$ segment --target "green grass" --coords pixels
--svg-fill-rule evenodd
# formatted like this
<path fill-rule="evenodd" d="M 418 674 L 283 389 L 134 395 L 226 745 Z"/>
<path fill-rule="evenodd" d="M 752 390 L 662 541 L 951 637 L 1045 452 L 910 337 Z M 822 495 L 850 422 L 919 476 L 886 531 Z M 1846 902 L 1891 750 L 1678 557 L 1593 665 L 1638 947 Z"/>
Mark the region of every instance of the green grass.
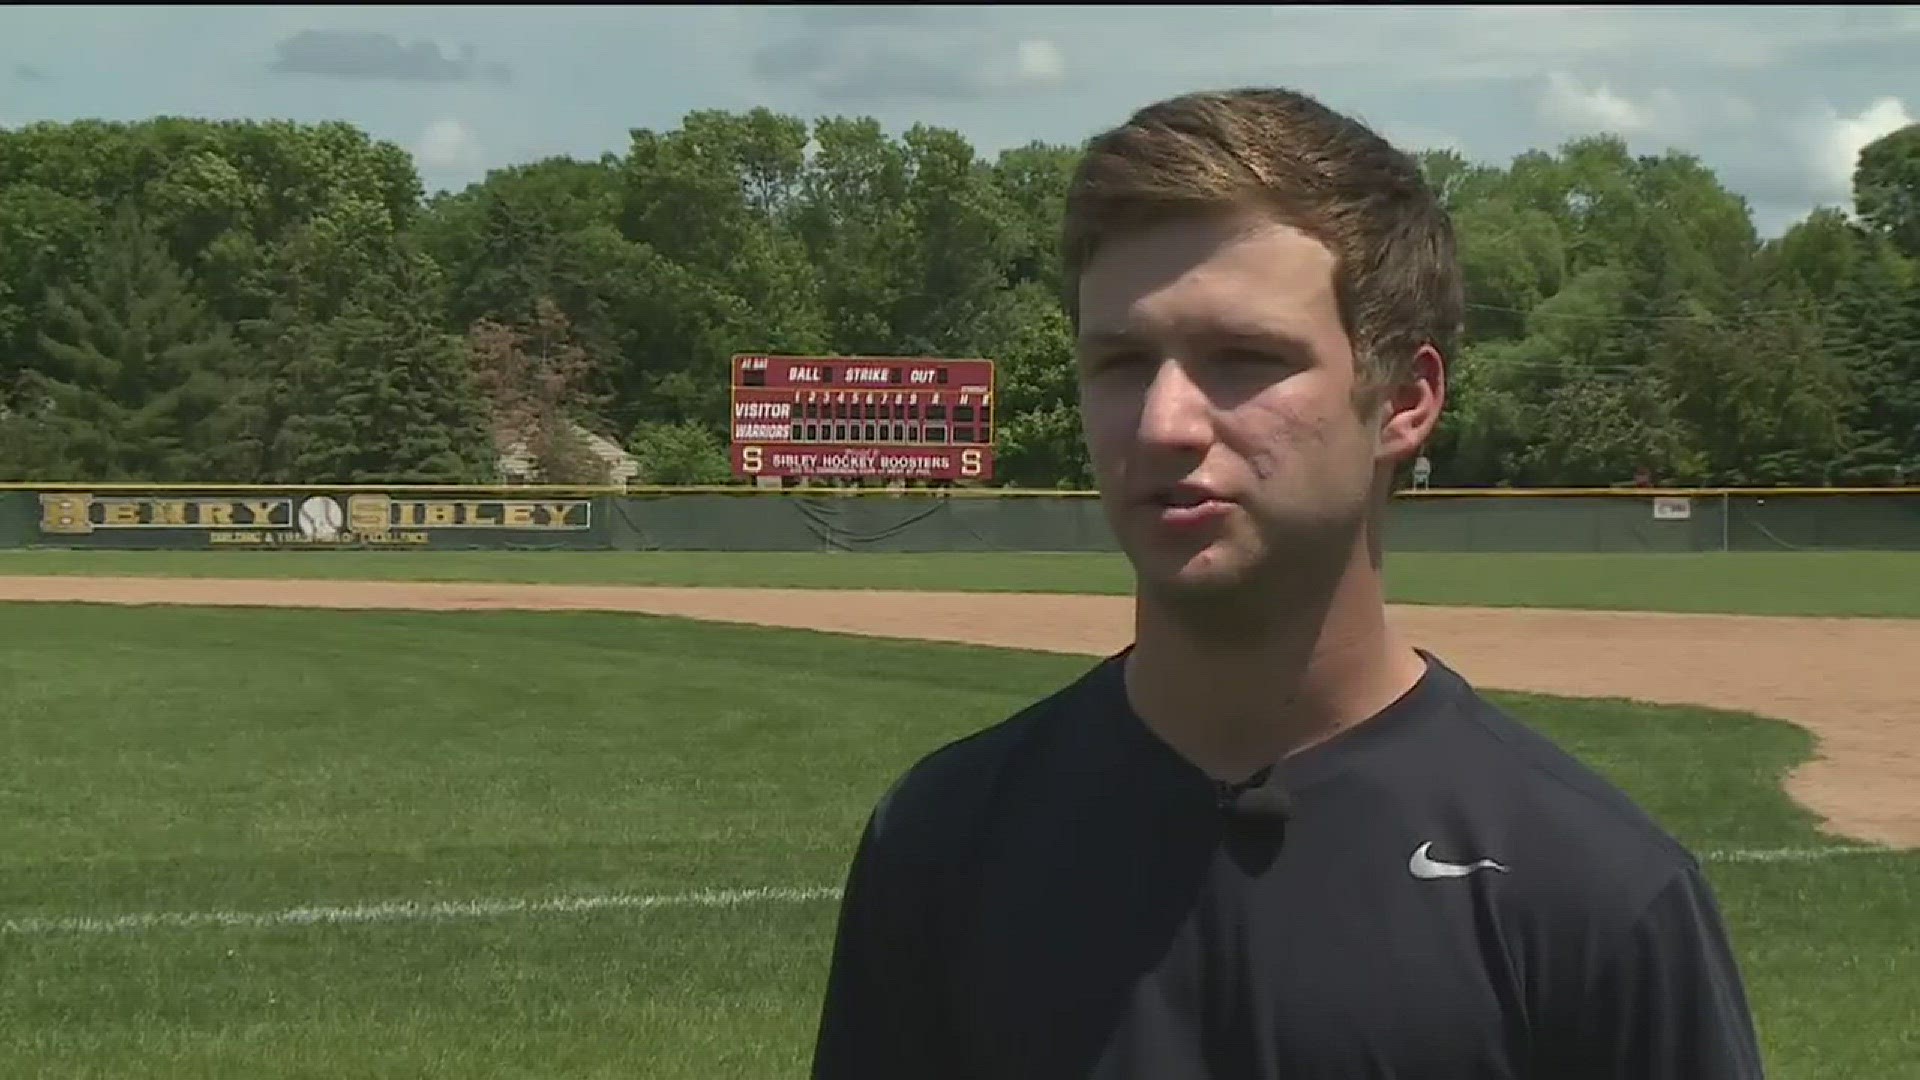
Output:
<path fill-rule="evenodd" d="M 1728 553 L 1680 554 L 1479 554 L 1405 553 L 1388 555 L 1387 570 L 1390 599 L 1405 603 L 1747 614 L 1751 615 L 1920 618 L 1920 551 L 1912 552 Z"/>
<path fill-rule="evenodd" d="M 670 586 L 737 586 L 830 589 L 846 588 L 1123 594 L 1132 590 L 1132 575 L 1123 557 L 1103 554 L 989 553 L 919 554 L 881 553 L 741 552 L 325 551 L 152 551 L 0 550 L 0 574 L 336 579 Z"/>
<path fill-rule="evenodd" d="M 157 912 L 268 912 L 315 904 L 679 893 L 727 887 L 838 885 L 862 815 L 896 772 L 937 743 L 994 722 L 1085 668 L 1081 658 L 597 614 L 308 612 L 0 604 L 0 823 L 0 922 Z M 804 1077 L 836 907 L 830 900 L 317 926 L 150 928 L 114 933 L 0 932 L 0 1073 L 38 1077 L 631 1077 L 686 1080 Z M 1911 933 L 1920 855 L 1884 853 L 1809 863 L 1709 864 L 1746 969 L 1773 1076 L 1787 1080 L 1907 1076 L 1920 1045 L 1920 940 Z M 1831 845 L 1777 782 L 1812 746 L 1797 727 L 1722 713 L 1498 694 L 1499 699 L 1617 780 L 1696 850 Z"/>
<path fill-rule="evenodd" d="M 0 574 L 242 577 L 813 588 L 852 588 L 1126 594 L 1134 585 L 1128 564 L 1118 554 L 965 553 L 901 554 L 642 552 L 144 552 L 35 550 L 0 552 Z M 1476 554 L 1392 552 L 1387 563 L 1390 598 L 1397 602 L 1782 615 L 1920 618 L 1920 552 L 1641 554 Z"/>

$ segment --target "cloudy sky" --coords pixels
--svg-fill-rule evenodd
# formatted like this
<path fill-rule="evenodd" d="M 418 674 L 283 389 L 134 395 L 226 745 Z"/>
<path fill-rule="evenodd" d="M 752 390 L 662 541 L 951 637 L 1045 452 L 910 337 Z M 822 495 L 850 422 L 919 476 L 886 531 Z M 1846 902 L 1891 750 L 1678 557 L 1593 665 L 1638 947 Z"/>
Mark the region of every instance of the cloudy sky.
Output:
<path fill-rule="evenodd" d="M 691 109 L 766 106 L 797 116 L 872 115 L 896 133 L 918 121 L 958 129 L 987 154 L 1032 140 L 1074 143 L 1152 99 L 1190 89 L 1250 84 L 1294 85 L 1362 117 L 1408 148 L 1450 146 L 1475 159 L 1504 163 L 1518 152 L 1601 130 L 1622 134 L 1639 153 L 1678 147 L 1697 154 L 1750 203 L 1767 236 L 1819 205 L 1848 205 L 1848 177 L 1859 146 L 1920 116 L 1920 7 L 1687 8 L 1193 7 L 26 7 L 0 7 L 0 126 L 88 117 L 131 119 L 156 115 L 349 121 L 413 151 L 429 188 L 463 186 L 497 166 L 560 153 L 588 157 L 625 149 L 629 128 L 671 129 Z"/>

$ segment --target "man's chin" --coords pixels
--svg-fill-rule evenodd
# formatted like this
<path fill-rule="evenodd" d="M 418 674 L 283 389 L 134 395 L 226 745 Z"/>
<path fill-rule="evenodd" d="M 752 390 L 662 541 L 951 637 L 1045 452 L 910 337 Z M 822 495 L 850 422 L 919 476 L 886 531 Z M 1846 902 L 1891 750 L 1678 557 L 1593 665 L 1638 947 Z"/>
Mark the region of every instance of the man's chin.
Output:
<path fill-rule="evenodd" d="M 1250 561 L 1227 549 L 1227 545 L 1216 542 L 1198 550 L 1183 552 L 1156 551 L 1133 559 L 1142 588 L 1171 597 L 1177 596 L 1197 599 L 1211 596 L 1230 595 L 1250 584 L 1253 576 Z"/>
<path fill-rule="evenodd" d="M 1304 588 L 1311 592 L 1331 574 L 1336 574 L 1342 558 L 1323 539 L 1321 545 L 1302 545 L 1284 558 L 1265 545 L 1237 535 L 1181 546 L 1147 542 L 1129 553 L 1141 592 L 1176 606 L 1216 607 L 1263 606 L 1276 600 L 1276 590 L 1282 593 Z"/>

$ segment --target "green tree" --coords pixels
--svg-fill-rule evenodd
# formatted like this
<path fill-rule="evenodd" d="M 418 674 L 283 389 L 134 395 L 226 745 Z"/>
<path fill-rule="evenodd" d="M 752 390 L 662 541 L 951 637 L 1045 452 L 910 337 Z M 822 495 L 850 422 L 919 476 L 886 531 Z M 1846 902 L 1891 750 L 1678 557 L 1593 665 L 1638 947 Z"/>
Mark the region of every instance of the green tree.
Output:
<path fill-rule="evenodd" d="M 1755 275 L 1759 292 L 1774 301 L 1770 306 L 1798 306 L 1813 310 L 1827 306 L 1852 277 L 1868 248 L 1865 235 L 1838 209 L 1823 206 L 1789 228 L 1778 240 L 1767 242 L 1756 256 Z"/>
<path fill-rule="evenodd" d="M 472 379 L 461 339 L 441 330 L 434 310 L 418 301 L 433 294 L 430 284 L 397 274 L 399 289 L 373 288 L 348 298 L 341 312 L 315 331 L 299 323 L 285 344 L 301 350 L 279 374 L 276 403 L 283 417 L 271 449 L 276 480 L 303 483 L 442 483 L 485 482 L 494 479 L 497 452 L 484 405 Z"/>
<path fill-rule="evenodd" d="M 985 356 L 998 360 L 999 478 L 1024 485 L 1087 483 L 1056 244 L 1078 148 L 1030 144 L 983 161 L 958 133 L 921 125 L 892 138 L 869 116 L 802 120 L 759 109 L 691 112 L 674 131 L 634 130 L 625 151 L 595 160 L 547 159 L 497 170 L 465 191 L 424 201 L 411 159 L 349 125 L 182 119 L 35 125 L 0 133 L 0 438 L 9 468 L 125 469 L 99 457 L 133 422 L 59 410 L 50 389 L 83 387 L 100 366 L 59 347 L 116 355 L 76 298 L 103 289 L 106 207 L 134 212 L 174 266 L 180 322 L 230 354 L 176 395 L 137 390 L 150 429 L 190 431 L 142 452 L 226 479 L 460 473 L 486 458 L 462 414 L 487 411 L 443 346 L 481 320 L 524 329 L 555 309 L 591 372 L 570 393 L 594 403 L 570 415 L 599 430 L 640 432 L 712 472 L 725 427 L 727 359 L 736 352 Z M 1450 363 L 1450 405 L 1432 446 L 1440 483 L 1565 483 L 1622 469 L 1631 444 L 1656 472 L 1737 482 L 1865 481 L 1899 474 L 1915 456 L 1916 151 L 1920 128 L 1871 143 L 1854 174 L 1859 220 L 1819 210 L 1775 242 L 1759 243 L 1746 205 L 1684 150 L 1635 157 L 1615 136 L 1583 137 L 1494 166 L 1443 149 L 1414 155 L 1455 218 L 1469 301 L 1465 343 Z M 439 432 L 440 447 L 381 444 L 340 402 L 372 403 L 395 431 Z M 438 417 L 408 389 L 444 384 L 452 412 Z M 217 409 L 183 426 L 159 418 L 189 411 L 218 383 Z M 395 373 L 374 362 L 374 325 L 386 325 Z"/>
<path fill-rule="evenodd" d="M 52 421 L 40 415 L 20 412 L 0 403 L 0 482 L 67 481 L 87 475 L 83 467 L 70 458 L 60 432 Z"/>
<path fill-rule="evenodd" d="M 1548 393 L 1538 408 L 1536 434 L 1518 456 L 1519 478 L 1532 485 L 1608 486 L 1630 480 L 1643 467 L 1664 483 L 1695 484 L 1703 478 L 1706 462 L 1686 441 L 1684 428 L 1673 415 L 1671 389 L 1657 372 L 1640 375 L 1581 372 Z"/>
<path fill-rule="evenodd" d="M 1041 282 L 1026 282 L 1001 295 L 983 329 L 984 351 L 996 359 L 996 484 L 1025 487 L 1086 487 L 1092 484 L 1091 468 L 1083 441 L 1078 408 L 1073 332 L 1062 307 Z"/>
<path fill-rule="evenodd" d="M 1527 314 L 1562 288 L 1568 276 L 1568 256 L 1560 225 L 1552 215 L 1537 209 L 1518 207 L 1504 199 L 1490 198 L 1468 204 L 1453 214 L 1466 290 L 1468 335 L 1475 341 L 1517 338 L 1523 334 Z"/>
<path fill-rule="evenodd" d="M 572 331 L 596 355 L 618 353 L 621 343 L 620 312 L 647 283 L 626 278 L 628 243 L 617 230 L 623 181 L 617 157 L 590 162 L 557 157 L 497 171 L 459 194 L 435 196 L 417 224 L 421 245 L 448 274 L 450 328 L 465 328 L 481 318 L 510 325 L 532 320 L 541 300 L 553 302 L 566 317 Z"/>
<path fill-rule="evenodd" d="M 974 355 L 982 350 L 978 330 L 1001 289 L 1006 288 L 1008 263 L 1019 248 L 1020 236 L 1012 224 L 1016 216 L 1007 196 L 994 182 L 991 167 L 977 160 L 971 146 L 958 133 L 917 124 L 904 137 L 910 174 L 906 200 L 908 230 L 905 262 L 900 271 L 907 285 L 893 317 L 896 349 L 935 355 Z"/>
<path fill-rule="evenodd" d="M 376 244 L 406 229 L 419 208 L 421 189 L 411 158 L 395 144 L 375 141 L 348 123 L 304 125 L 287 122 L 215 121 L 162 116 L 135 122 L 81 121 L 0 131 L 0 202 L 11 188 L 39 188 L 93 207 L 134 208 L 164 237 L 175 260 L 193 275 L 196 291 L 215 319 L 230 324 L 264 321 L 278 293 L 268 261 L 284 239 L 318 219 L 331 219 L 334 231 L 355 233 L 357 242 Z"/>
<path fill-rule="evenodd" d="M 1853 389 L 1847 419 L 1846 445 L 1833 466 L 1837 482 L 1881 483 L 1920 472 L 1920 288 L 1913 284 L 1907 264 L 1891 249 L 1891 241 L 1875 236 L 1832 307 L 1825 341 L 1836 361 L 1846 367 Z"/>
<path fill-rule="evenodd" d="M 1415 152 L 1413 156 L 1427 182 L 1449 213 L 1457 213 L 1489 197 L 1493 197 L 1504 181 L 1503 171 L 1496 167 L 1470 161 L 1454 149 L 1429 149 Z"/>
<path fill-rule="evenodd" d="M 910 284 L 903 269 L 913 242 L 907 202 L 910 168 L 904 149 L 887 138 L 876 120 L 829 118 L 816 123 L 812 137 L 816 149 L 803 179 L 793 227 L 819 274 L 820 296 L 832 349 L 849 354 L 885 354 L 899 350 L 893 316 Z"/>
<path fill-rule="evenodd" d="M 625 183 L 620 214 L 621 235 L 640 248 L 647 275 L 647 296 L 624 356 L 617 389 L 623 405 L 616 419 L 690 419 L 720 430 L 726 421 L 728 360 L 742 351 L 819 352 L 829 346 L 828 321 L 820 301 L 817 268 L 790 227 L 802 186 L 807 136 L 805 124 L 758 108 L 742 116 L 707 110 L 688 115 L 679 131 L 663 134 L 635 129 L 623 170 Z"/>
<path fill-rule="evenodd" d="M 1726 320 L 1699 309 L 1693 318 L 1666 323 L 1658 353 L 1661 377 L 1672 397 L 1673 415 L 1689 428 L 1685 442 L 1698 449 L 1707 481 L 1728 486 L 1820 481 L 1844 444 L 1850 387 L 1845 365 L 1825 349 L 1818 324 L 1807 314 L 1791 309 L 1759 312 Z"/>
<path fill-rule="evenodd" d="M 1853 174 L 1853 192 L 1856 209 L 1862 220 L 1891 241 L 1908 258 L 1920 259 L 1920 122 L 1878 138 L 1862 149 Z"/>
<path fill-rule="evenodd" d="M 1511 478 L 1519 469 L 1519 456 L 1533 427 L 1514 378 L 1515 368 L 1503 359 L 1514 354 L 1512 343 L 1469 345 L 1448 365 L 1445 407 L 1427 450 L 1434 465 L 1433 486 L 1458 487 L 1490 486 Z"/>
<path fill-rule="evenodd" d="M 1012 234 L 1007 243 L 1007 279 L 1010 284 L 1036 283 L 1049 298 L 1062 298 L 1062 271 L 1059 243 L 1067 193 L 1080 152 L 1071 147 L 1032 143 L 1003 152 L 992 167 L 992 177 L 1012 215 L 1009 224 Z"/>
<path fill-rule="evenodd" d="M 100 226 L 99 214 L 87 200 L 29 181 L 0 187 L 0 402 L 22 371 L 37 365 L 39 335 L 48 324 L 47 300 L 58 285 L 85 280 L 85 264 Z M 0 154 L 7 150 L 8 132 L 0 131 Z"/>
<path fill-rule="evenodd" d="M 731 466 L 727 451 L 708 426 L 688 421 L 641 421 L 634 429 L 627 444 L 637 463 L 636 483 L 655 485 L 718 485 L 731 481 Z"/>
<path fill-rule="evenodd" d="M 56 288 L 48 303 L 49 325 L 39 336 L 45 364 L 27 377 L 24 395 L 69 464 L 85 479 L 169 481 L 215 476 L 224 437 L 231 435 L 223 409 L 237 372 L 236 348 L 224 329 L 213 324 L 159 238 L 137 213 L 125 210 L 114 218 L 80 279 Z"/>

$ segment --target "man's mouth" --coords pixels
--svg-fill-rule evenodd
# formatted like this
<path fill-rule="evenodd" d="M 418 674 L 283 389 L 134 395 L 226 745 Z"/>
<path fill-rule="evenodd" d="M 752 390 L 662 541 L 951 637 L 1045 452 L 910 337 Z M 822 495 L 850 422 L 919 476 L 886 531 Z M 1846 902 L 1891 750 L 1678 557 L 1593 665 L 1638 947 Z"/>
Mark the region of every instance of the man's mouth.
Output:
<path fill-rule="evenodd" d="M 1193 485 L 1179 485 L 1156 493 L 1148 502 L 1157 511 L 1156 516 L 1161 527 L 1183 532 L 1190 529 L 1209 528 L 1231 509 L 1231 502 L 1213 491 Z"/>
<path fill-rule="evenodd" d="M 1191 509 L 1211 503 L 1223 503 L 1227 501 L 1208 489 L 1189 485 L 1181 485 L 1156 493 L 1152 500 L 1157 506 L 1184 509 Z"/>

